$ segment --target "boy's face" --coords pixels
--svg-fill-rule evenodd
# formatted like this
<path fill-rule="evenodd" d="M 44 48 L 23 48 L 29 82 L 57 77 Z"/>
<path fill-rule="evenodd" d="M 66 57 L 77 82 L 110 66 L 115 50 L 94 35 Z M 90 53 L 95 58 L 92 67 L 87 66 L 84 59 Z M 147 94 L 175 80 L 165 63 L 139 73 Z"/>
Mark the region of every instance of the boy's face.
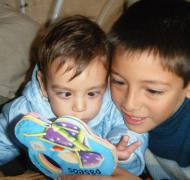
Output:
<path fill-rule="evenodd" d="M 50 104 L 53 111 L 55 115 L 59 117 L 63 115 L 71 115 L 77 117 L 86 122 L 94 118 L 98 113 L 102 103 L 102 99 L 107 85 L 107 70 L 105 66 L 100 58 L 105 58 L 103 57 L 96 57 L 86 68 L 82 73 L 71 80 L 70 79 L 75 73 L 74 68 L 66 72 L 65 71 L 68 67 L 74 65 L 71 63 L 67 63 L 57 70 L 57 64 L 55 60 L 48 70 L 46 79 L 47 79 L 46 85 L 42 80 L 40 72 L 38 74 L 38 79 L 40 83 L 43 94 L 48 98 Z"/>
<path fill-rule="evenodd" d="M 113 58 L 112 70 L 111 75 L 111 84 L 112 96 L 114 101 L 117 106 L 123 113 L 125 121 L 127 125 L 130 129 L 140 133 L 146 132 L 152 129 L 160 124 L 170 117 L 174 113 L 178 110 L 179 106 L 183 103 L 185 97 L 190 97 L 190 84 L 185 89 L 183 86 L 183 80 L 175 74 L 166 70 L 160 65 L 159 58 L 152 54 L 144 52 L 140 54 L 132 54 L 122 53 L 116 52 Z"/>

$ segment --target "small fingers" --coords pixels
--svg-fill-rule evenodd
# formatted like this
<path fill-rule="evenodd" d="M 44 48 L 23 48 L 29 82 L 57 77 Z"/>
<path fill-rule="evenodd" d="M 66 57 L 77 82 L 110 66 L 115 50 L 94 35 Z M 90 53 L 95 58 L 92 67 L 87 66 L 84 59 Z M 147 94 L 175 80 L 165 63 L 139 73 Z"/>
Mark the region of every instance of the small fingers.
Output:
<path fill-rule="evenodd" d="M 129 140 L 129 136 L 126 135 L 122 137 L 120 141 L 117 145 L 117 149 L 120 151 L 122 151 L 126 149 L 126 145 L 127 145 Z"/>
<path fill-rule="evenodd" d="M 119 150 L 117 147 L 117 151 L 119 160 L 127 160 L 130 156 L 141 144 L 141 143 L 138 139 L 137 141 L 127 146 L 126 147 L 126 143 L 124 148 L 124 146 L 121 147 L 121 145 Z"/>
<path fill-rule="evenodd" d="M 127 151 L 130 155 L 131 154 L 141 145 L 141 141 L 137 140 L 137 141 L 127 146 Z"/>

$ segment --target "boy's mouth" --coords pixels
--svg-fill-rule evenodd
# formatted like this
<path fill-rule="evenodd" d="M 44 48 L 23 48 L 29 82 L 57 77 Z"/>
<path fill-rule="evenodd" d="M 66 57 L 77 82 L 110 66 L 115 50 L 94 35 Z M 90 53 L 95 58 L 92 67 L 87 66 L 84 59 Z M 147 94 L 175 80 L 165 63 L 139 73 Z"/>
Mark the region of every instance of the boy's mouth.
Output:
<path fill-rule="evenodd" d="M 146 118 L 147 117 L 139 117 L 127 114 L 126 112 L 124 115 L 125 121 L 128 123 L 126 124 L 137 125 L 143 124 Z"/>

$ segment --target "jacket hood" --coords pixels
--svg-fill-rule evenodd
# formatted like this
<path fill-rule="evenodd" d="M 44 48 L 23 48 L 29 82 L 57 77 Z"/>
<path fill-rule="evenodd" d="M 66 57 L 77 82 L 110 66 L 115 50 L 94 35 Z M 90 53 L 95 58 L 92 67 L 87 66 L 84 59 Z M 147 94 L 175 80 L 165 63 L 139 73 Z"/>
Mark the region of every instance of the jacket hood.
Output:
<path fill-rule="evenodd" d="M 55 114 L 52 112 L 51 107 L 49 103 L 48 98 L 43 96 L 41 91 L 39 83 L 37 79 L 38 66 L 36 65 L 33 71 L 32 77 L 31 81 L 29 81 L 24 89 L 23 94 L 23 96 L 25 96 L 27 100 L 30 104 L 33 111 L 38 113 L 42 116 L 49 119 L 53 119 L 55 118 Z"/>

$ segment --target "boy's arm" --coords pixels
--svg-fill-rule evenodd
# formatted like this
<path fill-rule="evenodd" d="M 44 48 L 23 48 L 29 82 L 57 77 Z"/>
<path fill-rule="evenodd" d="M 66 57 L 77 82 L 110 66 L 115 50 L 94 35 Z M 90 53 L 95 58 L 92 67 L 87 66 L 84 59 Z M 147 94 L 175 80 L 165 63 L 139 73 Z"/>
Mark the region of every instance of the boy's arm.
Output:
<path fill-rule="evenodd" d="M 139 177 L 135 176 L 127 171 L 121 168 L 116 168 L 116 169 L 113 175 L 111 176 L 98 176 L 82 175 L 68 175 L 58 178 L 58 180 L 90 180 L 88 179 L 93 180 L 142 180 Z"/>
<path fill-rule="evenodd" d="M 18 150 L 13 144 L 10 140 L 8 134 L 9 134 L 8 131 L 8 127 L 9 123 L 8 118 L 7 120 L 2 112 L 0 115 L 0 138 L 1 136 L 0 141 L 0 166 L 7 163 L 8 162 L 12 160 L 19 155 L 19 151 Z"/>
<path fill-rule="evenodd" d="M 12 103 L 13 102 L 9 103 L 4 106 L 3 105 L 2 111 L 0 115 L 0 166 L 5 164 L 11 161 L 17 157 L 20 154 L 19 149 L 16 144 L 17 143 L 18 143 L 14 134 L 14 127 L 17 119 L 18 119 L 23 115 L 19 112 L 23 111 L 24 114 L 26 108 L 21 108 L 20 106 L 16 106 L 14 102 Z M 25 107 L 23 104 L 25 103 L 23 103 L 21 104 Z"/>

